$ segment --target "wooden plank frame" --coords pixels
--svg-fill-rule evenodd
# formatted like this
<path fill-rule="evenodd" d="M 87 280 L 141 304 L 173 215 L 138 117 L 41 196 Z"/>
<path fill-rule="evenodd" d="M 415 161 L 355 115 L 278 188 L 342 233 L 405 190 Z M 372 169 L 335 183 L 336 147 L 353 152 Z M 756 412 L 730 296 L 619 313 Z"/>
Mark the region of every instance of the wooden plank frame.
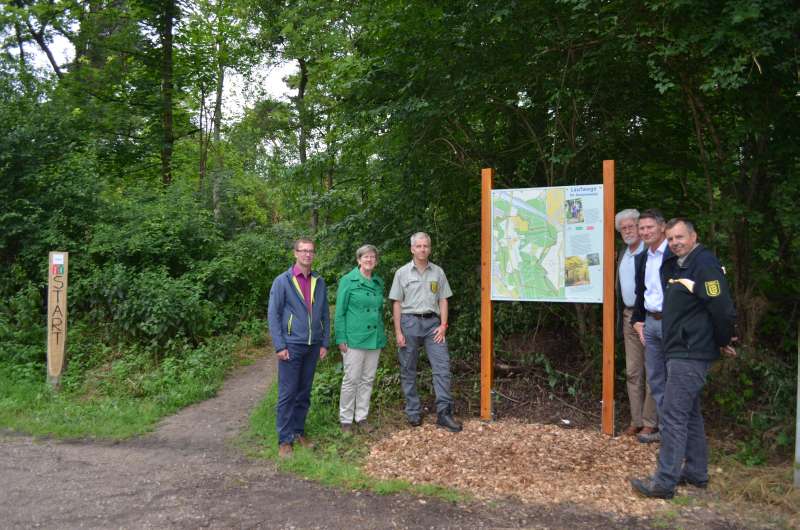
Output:
<path fill-rule="evenodd" d="M 494 170 L 490 168 L 484 168 L 481 173 L 482 183 L 481 227 L 481 383 L 480 416 L 482 420 L 489 421 L 493 419 L 492 406 L 492 391 L 494 354 L 493 349 L 493 310 L 491 294 L 491 193 L 493 184 Z"/>
<path fill-rule="evenodd" d="M 615 160 L 603 160 L 604 217 L 604 258 L 603 302 L 602 379 L 602 410 L 601 429 L 603 433 L 610 436 L 614 436 L 615 404 L 614 400 L 615 354 L 615 345 L 614 341 L 615 329 L 615 271 L 616 265 L 614 257 L 615 179 Z"/>
<path fill-rule="evenodd" d="M 603 160 L 603 194 L 604 198 L 603 249 L 604 277 L 603 302 L 602 403 L 601 432 L 610 436 L 614 436 L 614 424 L 615 404 L 614 400 L 615 354 L 614 334 L 615 330 L 615 296 L 614 292 L 615 274 L 614 244 L 615 188 L 615 162 L 611 160 Z M 480 415 L 482 420 L 489 421 L 493 419 L 492 406 L 493 358 L 493 309 L 491 295 L 491 194 L 493 184 L 494 170 L 490 168 L 483 168 L 481 174 L 481 353 L 481 382 Z"/>

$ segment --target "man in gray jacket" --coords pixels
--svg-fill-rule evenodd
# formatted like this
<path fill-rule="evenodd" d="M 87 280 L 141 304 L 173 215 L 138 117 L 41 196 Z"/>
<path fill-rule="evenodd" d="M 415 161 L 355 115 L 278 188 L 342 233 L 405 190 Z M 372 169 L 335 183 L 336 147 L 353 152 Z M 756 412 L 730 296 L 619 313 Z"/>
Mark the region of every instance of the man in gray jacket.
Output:
<path fill-rule="evenodd" d="M 310 405 L 310 396 L 317 360 L 325 358 L 329 344 L 330 323 L 326 284 L 319 274 L 311 270 L 316 248 L 312 240 L 301 238 L 294 243 L 295 264 L 275 279 L 270 292 L 268 311 L 269 330 L 278 359 L 278 396 L 276 422 L 279 440 L 279 458 L 291 456 L 294 442 L 306 447 L 313 447 L 311 441 L 305 436 L 304 425 Z"/>

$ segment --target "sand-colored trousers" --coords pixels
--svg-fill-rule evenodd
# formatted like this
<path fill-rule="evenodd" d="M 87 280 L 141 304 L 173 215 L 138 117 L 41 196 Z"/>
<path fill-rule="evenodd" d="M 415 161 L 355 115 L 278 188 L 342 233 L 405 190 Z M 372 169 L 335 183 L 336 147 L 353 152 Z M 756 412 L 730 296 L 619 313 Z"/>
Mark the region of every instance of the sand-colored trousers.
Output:
<path fill-rule="evenodd" d="M 347 352 L 343 353 L 343 359 L 344 375 L 341 388 L 340 399 L 340 423 L 360 422 L 366 420 L 369 412 L 371 395 L 381 349 L 360 349 L 349 347 Z"/>
<path fill-rule="evenodd" d="M 632 309 L 624 309 L 622 326 L 626 358 L 626 367 L 627 389 L 630 404 L 631 424 L 636 427 L 655 427 L 657 423 L 656 405 L 650 393 L 649 385 L 646 384 L 645 365 L 645 348 L 635 330 L 629 322 L 632 315 Z"/>

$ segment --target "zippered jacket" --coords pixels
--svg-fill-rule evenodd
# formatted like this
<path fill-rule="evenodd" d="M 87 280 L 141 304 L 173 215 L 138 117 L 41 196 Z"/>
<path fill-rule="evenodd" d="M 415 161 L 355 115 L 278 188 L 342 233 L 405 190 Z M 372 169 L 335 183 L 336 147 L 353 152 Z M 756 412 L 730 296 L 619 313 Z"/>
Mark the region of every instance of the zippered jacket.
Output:
<path fill-rule="evenodd" d="M 307 308 L 300 286 L 292 272 L 293 266 L 286 271 L 275 278 L 271 288 L 268 307 L 268 322 L 273 345 L 276 352 L 286 349 L 287 344 L 318 344 L 325 348 L 329 347 L 330 319 L 325 280 L 316 272 L 311 272 L 311 313 Z"/>
<path fill-rule="evenodd" d="M 384 290 L 384 282 L 379 276 L 373 275 L 371 279 L 364 278 L 357 266 L 340 279 L 337 292 L 336 313 L 334 325 L 336 344 L 346 343 L 350 347 L 361 349 L 382 349 L 387 343 L 383 320 Z"/>
<path fill-rule="evenodd" d="M 667 358 L 677 358 L 707 360 L 716 360 L 720 355 L 720 348 L 729 344 L 734 333 L 736 314 L 729 287 L 717 258 L 705 247 L 698 245 L 686 258 L 681 266 L 674 254 L 663 262 L 661 270 L 661 283 L 665 284 L 662 327 L 664 353 Z"/>

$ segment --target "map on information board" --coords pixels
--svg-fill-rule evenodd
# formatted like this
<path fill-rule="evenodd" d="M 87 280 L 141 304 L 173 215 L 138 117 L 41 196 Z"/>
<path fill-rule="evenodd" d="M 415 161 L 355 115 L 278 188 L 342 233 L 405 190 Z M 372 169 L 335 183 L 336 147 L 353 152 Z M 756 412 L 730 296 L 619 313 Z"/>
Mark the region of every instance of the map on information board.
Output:
<path fill-rule="evenodd" d="M 560 187 L 492 190 L 492 299 L 504 301 L 541 301 L 602 303 L 603 297 L 603 189 L 602 185 L 586 185 Z"/>

